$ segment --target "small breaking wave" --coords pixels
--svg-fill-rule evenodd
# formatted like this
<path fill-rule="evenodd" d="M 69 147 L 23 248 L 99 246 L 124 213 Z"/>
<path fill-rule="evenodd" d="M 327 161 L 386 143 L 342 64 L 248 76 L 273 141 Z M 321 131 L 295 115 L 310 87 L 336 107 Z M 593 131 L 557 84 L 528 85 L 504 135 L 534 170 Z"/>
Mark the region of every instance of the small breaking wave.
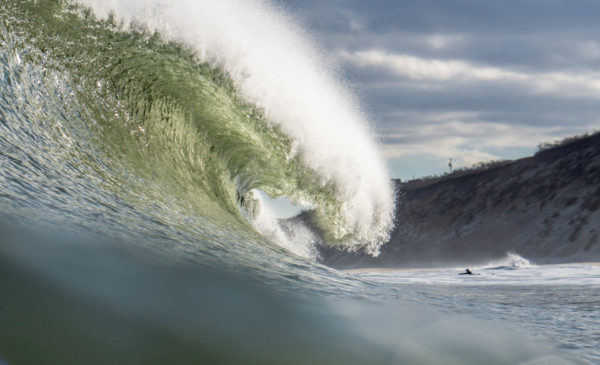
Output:
<path fill-rule="evenodd" d="M 509 252 L 505 258 L 497 261 L 493 261 L 479 268 L 479 269 L 494 270 L 515 270 L 524 268 L 528 268 L 532 266 L 529 260 L 522 257 L 517 254 Z"/>

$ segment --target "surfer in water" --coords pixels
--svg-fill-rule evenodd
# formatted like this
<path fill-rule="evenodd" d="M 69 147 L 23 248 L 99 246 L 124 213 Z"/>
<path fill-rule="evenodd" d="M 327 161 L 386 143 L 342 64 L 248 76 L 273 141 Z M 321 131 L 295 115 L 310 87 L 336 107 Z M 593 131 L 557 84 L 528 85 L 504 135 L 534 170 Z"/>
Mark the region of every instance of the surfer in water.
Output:
<path fill-rule="evenodd" d="M 468 268 L 467 268 L 464 273 L 460 273 L 460 275 L 474 275 L 470 269 Z"/>

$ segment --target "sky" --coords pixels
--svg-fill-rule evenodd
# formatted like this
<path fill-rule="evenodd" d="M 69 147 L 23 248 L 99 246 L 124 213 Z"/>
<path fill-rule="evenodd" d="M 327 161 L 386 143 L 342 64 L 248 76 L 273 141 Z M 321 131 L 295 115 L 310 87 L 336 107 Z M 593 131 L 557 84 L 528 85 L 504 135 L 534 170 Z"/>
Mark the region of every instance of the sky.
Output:
<path fill-rule="evenodd" d="M 393 177 L 408 179 L 447 172 L 450 158 L 454 168 L 466 167 L 482 161 L 512 159 L 533 155 L 539 144 L 598 130 L 600 124 L 600 1 L 588 0 L 430 0 L 277 0 L 279 4 L 291 12 L 319 45 L 328 62 L 335 66 L 342 79 L 357 95 L 374 128 Z"/>

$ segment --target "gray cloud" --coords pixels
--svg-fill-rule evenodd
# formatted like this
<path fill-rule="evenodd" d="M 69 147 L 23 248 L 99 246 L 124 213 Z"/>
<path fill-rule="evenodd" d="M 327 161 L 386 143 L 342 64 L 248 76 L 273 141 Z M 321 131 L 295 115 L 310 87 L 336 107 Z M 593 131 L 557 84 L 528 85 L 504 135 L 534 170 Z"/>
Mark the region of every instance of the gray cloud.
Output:
<path fill-rule="evenodd" d="M 588 31 L 589 25 L 600 28 L 597 22 L 597 15 L 600 10 L 600 3 L 587 0 L 560 1 L 556 0 L 501 0 L 489 1 L 467 0 L 399 0 L 376 0 L 367 2 L 360 0 L 309 0 L 293 1 L 283 2 L 294 10 L 309 14 L 314 23 L 329 31 L 347 31 L 337 23 L 319 21 L 320 19 L 335 18 L 343 14 L 352 14 L 363 22 L 369 31 L 380 32 L 392 29 L 412 32 L 459 31 L 482 29 L 491 32 L 529 32 L 562 30 L 571 32 L 579 30 Z"/>
<path fill-rule="evenodd" d="M 600 11 L 600 3 L 586 0 L 529 0 L 472 1 L 462 0 L 401 1 L 317 0 L 281 0 L 282 4 L 296 14 L 322 45 L 327 57 L 340 65 L 344 77 L 353 85 L 376 124 L 385 154 L 392 160 L 412 153 L 440 166 L 445 166 L 442 160 L 449 154 L 466 164 L 478 159 L 514 157 L 511 150 L 533 151 L 538 143 L 600 128 L 600 23 L 596 20 Z"/>

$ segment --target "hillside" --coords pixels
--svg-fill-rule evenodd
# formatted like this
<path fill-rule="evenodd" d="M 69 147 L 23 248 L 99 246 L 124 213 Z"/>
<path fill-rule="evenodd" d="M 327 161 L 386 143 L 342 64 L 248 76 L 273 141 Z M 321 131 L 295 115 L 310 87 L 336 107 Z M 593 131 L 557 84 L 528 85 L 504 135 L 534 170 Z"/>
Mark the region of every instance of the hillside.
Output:
<path fill-rule="evenodd" d="M 396 226 L 389 242 L 384 245 L 379 256 L 374 258 L 362 252 L 349 253 L 323 247 L 319 248 L 323 263 L 339 268 L 366 267 L 432 266 L 451 264 L 472 264 L 502 258 L 509 252 L 516 253 L 536 263 L 551 263 L 600 260 L 600 134 L 597 133 L 542 150 L 532 157 L 495 165 L 488 168 L 448 175 L 433 180 L 402 183 L 395 181 L 398 190 L 397 199 Z"/>

